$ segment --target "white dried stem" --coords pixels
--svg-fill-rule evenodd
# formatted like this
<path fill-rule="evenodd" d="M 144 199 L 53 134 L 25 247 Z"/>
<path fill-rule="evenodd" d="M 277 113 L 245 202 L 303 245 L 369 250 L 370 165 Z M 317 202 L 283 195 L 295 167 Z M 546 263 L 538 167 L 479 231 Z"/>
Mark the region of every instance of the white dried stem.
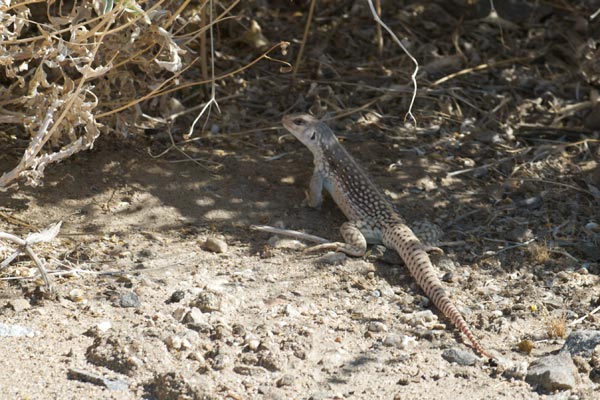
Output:
<path fill-rule="evenodd" d="M 416 126 L 417 121 L 412 113 L 412 109 L 416 98 L 417 90 L 418 86 L 417 85 L 416 76 L 418 72 L 419 66 L 418 62 L 412 54 L 408 50 L 400 40 L 390 28 L 382 21 L 375 8 L 373 4 L 372 0 L 367 0 L 372 14 L 375 21 L 387 31 L 390 35 L 394 41 L 405 53 L 412 61 L 415 65 L 415 68 L 411 76 L 411 78 L 414 88 L 409 108 L 406 114 L 406 117 L 410 117 Z"/>
<path fill-rule="evenodd" d="M 293 237 L 302 240 L 324 244 L 332 243 L 329 240 L 316 236 L 293 230 L 282 229 L 264 225 L 251 225 L 249 229 L 253 230 L 271 233 L 279 235 Z"/>
<path fill-rule="evenodd" d="M 15 235 L 4 232 L 0 232 L 0 240 L 10 241 L 19 247 L 8 257 L 0 264 L 0 268 L 3 268 L 7 266 L 21 253 L 26 253 L 35 263 L 42 277 L 47 288 L 50 289 L 50 281 L 43 262 L 33 250 L 31 246 L 37 243 L 52 241 L 57 235 L 59 233 L 62 221 L 51 225 L 43 231 L 29 234 L 26 239 L 22 239 Z"/>

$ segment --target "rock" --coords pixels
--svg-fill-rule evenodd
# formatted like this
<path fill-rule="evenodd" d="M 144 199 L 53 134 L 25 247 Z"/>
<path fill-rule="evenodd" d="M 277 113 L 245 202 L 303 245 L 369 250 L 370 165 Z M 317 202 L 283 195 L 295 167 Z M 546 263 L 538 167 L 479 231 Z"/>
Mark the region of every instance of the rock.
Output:
<path fill-rule="evenodd" d="M 592 243 L 582 242 L 578 242 L 575 247 L 579 250 L 583 252 L 586 256 L 593 260 L 600 260 L 600 250 L 598 246 Z"/>
<path fill-rule="evenodd" d="M 426 192 L 432 191 L 438 188 L 438 187 L 437 183 L 430 177 L 428 176 L 417 180 L 415 186 L 419 189 Z"/>
<path fill-rule="evenodd" d="M 294 376 L 287 374 L 286 374 L 282 376 L 276 381 L 276 385 L 277 387 L 290 386 L 295 382 L 295 380 Z"/>
<path fill-rule="evenodd" d="M 519 243 L 526 242 L 534 237 L 532 230 L 524 226 L 518 226 L 507 233 L 506 238 L 511 241 Z"/>
<path fill-rule="evenodd" d="M 119 306 L 123 308 L 136 308 L 140 307 L 141 303 L 138 296 L 133 292 L 131 291 L 127 291 L 129 292 L 122 293 L 119 298 Z"/>
<path fill-rule="evenodd" d="M 379 321 L 370 321 L 368 327 L 368 331 L 373 332 L 379 333 L 382 332 L 386 332 L 388 331 L 388 327 L 383 323 Z"/>
<path fill-rule="evenodd" d="M 319 362 L 325 371 L 336 371 L 351 359 L 351 355 L 346 351 L 342 349 L 334 349 L 322 352 L 322 357 Z"/>
<path fill-rule="evenodd" d="M 180 322 L 184 321 L 183 320 L 187 315 L 190 310 L 188 307 L 178 307 L 173 313 L 172 315 L 175 320 Z"/>
<path fill-rule="evenodd" d="M 124 339 L 115 335 L 108 336 L 96 337 L 92 345 L 87 348 L 86 353 L 86 358 L 88 362 L 96 365 L 105 367 L 114 371 L 128 375 L 133 375 L 134 371 L 141 366 L 141 361 L 136 355 L 135 349 L 138 347 L 131 339 Z"/>
<path fill-rule="evenodd" d="M 293 318 L 297 318 L 302 314 L 291 304 L 286 304 L 284 308 L 284 314 L 289 317 Z"/>
<path fill-rule="evenodd" d="M 518 363 L 509 365 L 503 373 L 502 376 L 508 379 L 523 380 L 526 378 L 529 364 L 525 361 Z"/>
<path fill-rule="evenodd" d="M 390 333 L 385 338 L 383 341 L 384 346 L 395 347 L 399 349 L 405 349 L 416 344 L 416 340 L 415 337 L 400 334 Z"/>
<path fill-rule="evenodd" d="M 68 369 L 68 379 L 77 380 L 83 382 L 91 383 L 100 386 L 104 387 L 111 391 L 125 390 L 129 388 L 129 384 L 123 381 L 119 380 L 112 380 L 91 372 L 73 368 Z"/>
<path fill-rule="evenodd" d="M 600 331 L 588 330 L 584 330 L 571 333 L 566 340 L 560 352 L 566 352 L 573 356 L 582 356 L 588 358 L 592 357 L 593 349 L 600 344 Z"/>
<path fill-rule="evenodd" d="M 455 363 L 462 366 L 471 366 L 476 364 L 479 359 L 474 353 L 457 348 L 452 348 L 443 351 L 442 356 L 444 359 L 451 363 Z"/>
<path fill-rule="evenodd" d="M 76 302 L 82 302 L 84 299 L 84 294 L 82 290 L 80 289 L 74 289 L 69 292 L 69 296 L 68 297 L 71 301 Z"/>
<path fill-rule="evenodd" d="M 204 248 L 212 252 L 217 253 L 226 253 L 228 249 L 228 247 L 227 243 L 223 240 L 219 239 L 215 237 L 210 237 L 208 238 L 207 238 L 204 244 Z"/>
<path fill-rule="evenodd" d="M 232 370 L 238 374 L 246 376 L 257 376 L 265 374 L 265 369 L 260 367 L 245 365 L 238 365 L 233 368 L 234 369 Z"/>
<path fill-rule="evenodd" d="M 171 372 L 158 374 L 146 385 L 153 390 L 152 396 L 156 400 L 169 400 L 173 399 L 188 400 L 194 400 L 198 399 L 209 400 L 214 400 L 220 398 L 214 394 L 214 384 L 211 380 L 201 374 L 189 379 L 181 373 Z"/>
<path fill-rule="evenodd" d="M 171 335 L 164 340 L 164 342 L 169 349 L 174 350 L 178 350 L 182 349 L 182 345 L 183 341 L 182 338 L 176 335 Z"/>
<path fill-rule="evenodd" d="M 31 305 L 28 300 L 21 298 L 17 299 L 13 299 L 9 301 L 8 301 L 7 305 L 8 307 L 13 309 L 14 311 L 18 313 L 31 308 Z"/>
<path fill-rule="evenodd" d="M 297 250 L 303 250 L 307 246 L 298 240 L 287 238 L 281 238 L 278 236 L 273 236 L 267 241 L 268 245 L 274 248 L 282 249 Z"/>
<path fill-rule="evenodd" d="M 181 290 L 177 290 L 173 292 L 170 297 L 166 302 L 167 304 L 176 303 L 177 303 L 184 299 L 185 295 L 185 291 Z"/>
<path fill-rule="evenodd" d="M 210 364 L 213 370 L 220 371 L 234 367 L 233 366 L 233 361 L 235 357 L 232 353 L 232 350 L 224 346 L 219 346 L 214 349 L 206 354 L 205 356 L 210 360 Z"/>
<path fill-rule="evenodd" d="M 556 355 L 551 355 L 540 358 L 534 361 L 530 366 L 527 374 L 526 381 L 530 384 L 539 386 L 546 391 L 563 390 L 568 390 L 574 388 L 576 384 L 577 374 L 576 368 L 570 356 L 567 352 L 562 352 Z"/>
<path fill-rule="evenodd" d="M 214 338 L 218 340 L 226 341 L 230 341 L 232 338 L 232 330 L 230 326 L 224 322 L 223 321 L 219 321 L 214 328 Z"/>
<path fill-rule="evenodd" d="M 514 203 L 516 206 L 520 208 L 535 209 L 539 208 L 542 204 L 543 203 L 543 199 L 539 196 L 535 196 L 531 197 L 519 200 Z"/>
<path fill-rule="evenodd" d="M 324 255 L 316 259 L 315 262 L 316 264 L 325 265 L 339 265 L 343 263 L 347 258 L 347 254 L 340 252 L 329 252 Z"/>
<path fill-rule="evenodd" d="M 237 337 L 245 337 L 246 333 L 246 329 L 245 326 L 239 323 L 234 323 L 232 326 L 232 334 Z"/>
<path fill-rule="evenodd" d="M 324 391 L 316 391 L 318 392 L 314 392 L 309 398 L 309 400 L 325 400 L 333 398 L 330 394 Z"/>
<path fill-rule="evenodd" d="M 373 246 L 371 254 L 379 261 L 381 261 L 391 265 L 400 265 L 404 263 L 400 256 L 396 251 L 392 249 L 388 249 L 381 245 Z"/>
<path fill-rule="evenodd" d="M 244 340 L 245 345 L 247 345 L 250 350 L 255 351 L 257 350 L 261 342 L 260 341 L 254 334 L 250 333 L 247 333 Z"/>
<path fill-rule="evenodd" d="M 222 295 L 211 291 L 202 291 L 197 297 L 190 305 L 199 309 L 203 312 L 207 313 L 221 310 L 222 302 Z"/>
<path fill-rule="evenodd" d="M 192 307 L 185 315 L 183 318 L 183 323 L 188 324 L 196 324 L 207 323 L 206 318 L 205 316 L 200 309 L 196 307 Z"/>
<path fill-rule="evenodd" d="M 281 352 L 277 351 L 263 351 L 265 352 L 260 352 L 259 357 L 258 365 L 272 372 L 282 371 L 285 367 L 287 363 L 287 359 Z"/>
<path fill-rule="evenodd" d="M 22 326 L 18 325 L 12 325 L 8 324 L 0 323 L 0 337 L 34 337 L 34 332 L 32 328 Z"/>
<path fill-rule="evenodd" d="M 592 367 L 588 361 L 589 360 L 581 356 L 571 356 L 573 362 L 577 369 L 579 373 L 583 374 L 587 374 L 591 371 Z"/>
<path fill-rule="evenodd" d="M 430 310 L 426 310 L 420 311 L 404 315 L 401 317 L 403 321 L 414 327 L 429 327 L 433 324 L 436 324 L 438 319 L 436 315 Z"/>
<path fill-rule="evenodd" d="M 95 328 L 96 328 L 97 332 L 102 333 L 104 333 L 111 329 L 112 325 L 110 321 L 105 321 L 98 323 Z"/>

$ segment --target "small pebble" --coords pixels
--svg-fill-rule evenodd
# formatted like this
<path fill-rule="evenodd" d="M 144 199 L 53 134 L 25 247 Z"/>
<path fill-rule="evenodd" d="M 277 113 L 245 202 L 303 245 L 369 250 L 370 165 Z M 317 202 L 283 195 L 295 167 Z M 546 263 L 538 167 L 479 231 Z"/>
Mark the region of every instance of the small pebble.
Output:
<path fill-rule="evenodd" d="M 105 321 L 98 323 L 96 326 L 97 331 L 100 333 L 104 333 L 111 329 L 112 325 L 110 321 Z"/>
<path fill-rule="evenodd" d="M 170 297 L 166 302 L 167 304 L 176 303 L 177 303 L 184 299 L 185 295 L 185 291 L 181 290 L 176 290 L 176 291 L 172 293 Z"/>
<path fill-rule="evenodd" d="M 12 299 L 6 304 L 16 312 L 21 312 L 23 311 L 31 308 L 31 305 L 29 301 L 23 298 L 18 298 L 20 299 Z"/>
<path fill-rule="evenodd" d="M 190 309 L 187 307 L 178 307 L 173 313 L 172 315 L 174 319 L 180 322 L 182 322 L 184 318 L 186 316 Z"/>
<path fill-rule="evenodd" d="M 517 380 L 523 380 L 526 378 L 527 372 L 529 365 L 527 361 L 523 361 L 513 365 L 508 366 L 504 372 L 503 377 L 507 378 L 511 378 Z"/>
<path fill-rule="evenodd" d="M 307 246 L 298 240 L 287 238 L 281 238 L 277 236 L 273 236 L 267 242 L 269 246 L 280 249 L 301 250 Z"/>
<path fill-rule="evenodd" d="M 188 339 L 184 338 L 183 338 L 181 342 L 181 349 L 187 350 L 191 348 L 192 346 L 191 342 Z"/>
<path fill-rule="evenodd" d="M 82 302 L 84 299 L 84 294 L 82 290 L 80 289 L 74 289 L 69 292 L 69 299 L 74 302 Z"/>
<path fill-rule="evenodd" d="M 178 336 L 177 335 L 174 335 L 167 337 L 164 341 L 168 348 L 171 349 L 175 350 L 179 350 L 181 349 L 183 344 L 183 340 Z"/>
<path fill-rule="evenodd" d="M 260 345 L 260 340 L 254 335 L 250 333 L 246 334 L 246 335 L 244 340 L 249 349 L 253 351 L 256 351 Z"/>
<path fill-rule="evenodd" d="M 203 312 L 207 313 L 221 310 L 222 302 L 222 297 L 220 294 L 209 291 L 202 291 L 197 297 L 190 305 L 199 308 Z"/>
<path fill-rule="evenodd" d="M 415 337 L 399 334 L 391 333 L 386 336 L 383 342 L 384 346 L 393 347 L 400 349 L 405 349 L 411 346 L 413 346 L 417 344 Z"/>
<path fill-rule="evenodd" d="M 129 291 L 122 294 L 121 295 L 119 299 L 119 306 L 123 308 L 135 308 L 140 307 L 141 303 L 138 296 L 133 292 Z"/>
<path fill-rule="evenodd" d="M 340 252 L 329 252 L 315 260 L 315 263 L 323 265 L 339 265 L 343 263 L 347 258 L 347 254 Z"/>
<path fill-rule="evenodd" d="M 206 319 L 204 315 L 200 309 L 196 307 L 192 307 L 186 314 L 183 319 L 183 323 L 188 324 L 193 324 L 206 323 Z"/>
<path fill-rule="evenodd" d="M 28 327 L 17 325 L 12 325 L 0 323 L 0 337 L 33 337 L 34 333 L 33 329 Z"/>
<path fill-rule="evenodd" d="M 223 240 L 219 239 L 215 237 L 210 237 L 205 241 L 204 246 L 207 250 L 217 253 L 226 253 L 228 249 L 228 247 L 227 243 Z"/>
<path fill-rule="evenodd" d="M 598 223 L 594 222 L 590 222 L 585 225 L 585 228 L 591 231 L 598 232 L 600 232 L 600 226 Z"/>
<path fill-rule="evenodd" d="M 371 332 L 386 332 L 388 331 L 388 327 L 383 323 L 379 321 L 371 321 L 368 326 L 368 330 Z"/>
<path fill-rule="evenodd" d="M 425 310 L 423 311 L 415 312 L 402 316 L 402 319 L 407 323 L 414 327 L 423 327 L 423 326 L 427 327 L 433 324 L 433 323 L 437 323 L 437 316 L 430 310 Z"/>
<path fill-rule="evenodd" d="M 587 268 L 583 267 L 582 267 L 577 270 L 576 271 L 577 274 L 582 275 L 587 275 L 589 272 Z"/>
<path fill-rule="evenodd" d="M 276 382 L 277 387 L 289 386 L 293 385 L 293 384 L 295 380 L 294 376 L 288 374 L 284 374 L 286 375 L 281 376 Z"/>
<path fill-rule="evenodd" d="M 121 380 L 112 380 L 91 372 L 78 369 L 72 368 L 68 370 L 67 375 L 69 379 L 76 380 L 83 382 L 91 383 L 100 386 L 104 387 L 111 391 L 116 391 L 125 390 L 129 388 L 129 384 Z"/>
<path fill-rule="evenodd" d="M 301 315 L 299 311 L 291 304 L 286 304 L 284 311 L 285 315 L 292 318 L 296 318 L 300 316 Z"/>
<path fill-rule="evenodd" d="M 471 366 L 475 364 L 479 359 L 477 356 L 470 351 L 466 351 L 458 348 L 448 349 L 443 351 L 442 356 L 444 359 L 451 363 L 455 363 L 459 365 L 466 366 Z"/>
<path fill-rule="evenodd" d="M 443 282 L 454 283 L 458 280 L 457 279 L 453 272 L 448 272 L 444 274 L 441 279 Z"/>

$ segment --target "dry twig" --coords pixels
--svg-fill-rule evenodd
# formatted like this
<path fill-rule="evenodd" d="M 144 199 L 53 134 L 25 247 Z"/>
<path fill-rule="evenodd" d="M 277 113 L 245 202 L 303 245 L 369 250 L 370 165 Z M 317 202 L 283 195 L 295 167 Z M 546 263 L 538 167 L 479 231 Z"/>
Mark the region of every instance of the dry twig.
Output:
<path fill-rule="evenodd" d="M 284 229 L 263 225 L 251 225 L 249 229 L 253 230 L 271 233 L 279 235 L 287 236 L 297 238 L 297 239 L 309 241 L 322 244 L 329 243 L 331 242 L 326 239 L 316 236 L 293 230 Z"/>
<path fill-rule="evenodd" d="M 44 230 L 38 233 L 29 234 L 26 239 L 22 239 L 15 235 L 8 233 L 0 232 L 0 240 L 11 241 L 20 247 L 17 249 L 0 264 L 0 269 L 7 266 L 18 256 L 22 253 L 25 253 L 30 256 L 36 265 L 42 277 L 47 288 L 50 289 L 50 282 L 45 268 L 42 261 L 32 249 L 32 245 L 42 242 L 51 242 L 57 235 L 59 233 L 62 221 L 59 221 L 58 223 L 51 225 Z"/>

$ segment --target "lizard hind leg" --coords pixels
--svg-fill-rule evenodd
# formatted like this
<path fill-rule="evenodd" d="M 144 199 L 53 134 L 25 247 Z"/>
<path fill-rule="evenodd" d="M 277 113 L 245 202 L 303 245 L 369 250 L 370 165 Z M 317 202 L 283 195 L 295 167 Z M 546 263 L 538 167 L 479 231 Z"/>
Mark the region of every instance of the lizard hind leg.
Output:
<path fill-rule="evenodd" d="M 345 242 L 335 242 L 322 244 L 310 247 L 305 250 L 305 252 L 309 252 L 325 250 L 331 250 L 344 253 L 351 256 L 361 257 L 365 255 L 367 247 L 367 242 L 365 237 L 357 226 L 350 222 L 346 222 L 341 226 L 340 231 Z"/>
<path fill-rule="evenodd" d="M 439 226 L 430 222 L 426 221 L 420 221 L 413 223 L 410 227 L 413 232 L 419 239 L 422 243 L 422 249 L 429 253 L 444 254 L 443 250 L 437 246 L 443 236 L 443 232 Z"/>

